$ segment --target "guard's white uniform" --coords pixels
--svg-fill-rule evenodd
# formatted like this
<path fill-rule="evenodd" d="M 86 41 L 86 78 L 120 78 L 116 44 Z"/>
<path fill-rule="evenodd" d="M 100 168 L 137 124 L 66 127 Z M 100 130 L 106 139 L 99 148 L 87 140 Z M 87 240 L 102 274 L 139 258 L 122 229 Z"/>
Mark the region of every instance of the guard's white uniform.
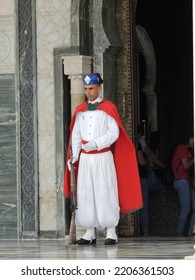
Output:
<path fill-rule="evenodd" d="M 119 208 L 118 193 L 116 173 L 112 154 L 111 150 L 103 153 L 93 154 L 81 153 L 80 157 L 77 184 L 77 200 L 78 209 L 76 215 L 77 222 L 84 228 L 105 227 L 115 227 L 119 221 Z M 108 147 L 116 141 L 119 136 L 119 129 L 115 120 L 102 110 L 96 110 L 92 111 L 78 112 L 76 118 L 72 134 L 72 141 L 73 157 L 78 158 L 82 146 L 81 141 L 84 140 L 88 141 L 93 140 L 95 141 L 99 150 Z M 102 101 L 99 97 L 92 103 Z"/>

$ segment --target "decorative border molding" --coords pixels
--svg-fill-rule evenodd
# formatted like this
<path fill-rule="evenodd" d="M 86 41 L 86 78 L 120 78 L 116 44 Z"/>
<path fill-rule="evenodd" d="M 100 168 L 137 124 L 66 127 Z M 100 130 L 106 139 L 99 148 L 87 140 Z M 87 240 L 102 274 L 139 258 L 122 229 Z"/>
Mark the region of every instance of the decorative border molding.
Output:
<path fill-rule="evenodd" d="M 116 67 L 117 83 L 116 87 L 117 97 L 117 106 L 119 110 L 122 120 L 128 134 L 132 137 L 133 133 L 134 117 L 134 96 L 135 94 L 133 81 L 134 81 L 133 75 L 135 75 L 133 68 L 134 63 L 133 58 L 133 13 L 132 8 L 133 4 L 133 0 L 123 0 L 117 1 L 115 18 L 116 16 L 116 26 L 119 38 L 122 43 L 122 48 L 118 50 L 117 56 Z M 137 235 L 137 220 L 138 220 L 136 212 L 128 214 L 124 217 L 121 217 L 118 229 L 120 236 L 133 236 Z"/>
<path fill-rule="evenodd" d="M 36 84 L 37 86 L 36 77 L 36 43 L 35 14 L 36 0 L 17 0 L 16 4 L 17 24 L 17 40 L 16 45 L 18 46 L 17 53 L 17 76 L 18 84 L 18 105 L 17 112 L 19 121 L 18 124 L 18 133 L 19 137 L 18 148 L 18 177 L 20 213 L 19 222 L 20 226 L 19 231 L 19 237 L 37 237 L 38 233 L 39 218 L 38 211 L 38 179 L 37 132 L 37 107 Z"/>

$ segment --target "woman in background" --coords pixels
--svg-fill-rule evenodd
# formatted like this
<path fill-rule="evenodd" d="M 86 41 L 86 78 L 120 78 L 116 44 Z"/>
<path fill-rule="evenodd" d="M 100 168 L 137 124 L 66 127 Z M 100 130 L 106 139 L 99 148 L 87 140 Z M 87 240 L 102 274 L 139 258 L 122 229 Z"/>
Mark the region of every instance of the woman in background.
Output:
<path fill-rule="evenodd" d="M 191 198 L 192 198 L 191 194 L 190 181 L 190 171 L 194 164 L 194 158 L 193 158 L 191 150 L 193 149 L 194 145 L 194 137 L 193 135 L 189 135 L 178 145 L 177 146 L 174 152 L 171 165 L 175 177 L 173 185 L 174 188 L 177 192 L 180 205 L 180 211 L 178 224 L 177 229 L 177 235 L 181 237 L 184 233 L 184 231 L 187 219 L 190 212 L 191 202 Z M 193 226 L 195 222 L 195 215 L 193 215 L 192 214 L 190 224 L 193 225 L 189 227 L 193 227 Z M 189 232 L 193 229 L 189 228 Z"/>

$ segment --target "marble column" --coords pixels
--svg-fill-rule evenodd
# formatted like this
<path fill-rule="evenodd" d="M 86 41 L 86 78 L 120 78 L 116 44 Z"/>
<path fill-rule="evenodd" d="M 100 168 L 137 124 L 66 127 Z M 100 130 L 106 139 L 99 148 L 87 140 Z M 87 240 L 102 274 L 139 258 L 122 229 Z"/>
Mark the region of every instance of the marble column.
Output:
<path fill-rule="evenodd" d="M 82 76 L 84 74 L 91 73 L 91 70 L 92 58 L 89 56 L 75 55 L 77 56 L 67 56 L 63 57 L 64 70 L 64 74 L 68 76 L 68 77 L 71 81 L 71 93 L 70 91 L 71 97 L 71 113 L 73 114 L 74 111 L 77 105 L 81 103 L 81 102 L 85 100 L 85 96 L 83 91 L 83 87 Z"/>
<path fill-rule="evenodd" d="M 85 100 L 85 96 L 83 90 L 82 74 L 92 73 L 91 72 L 92 57 L 88 56 L 77 55 L 75 56 L 68 56 L 62 57 L 64 66 L 64 74 L 67 75 L 71 82 L 70 86 L 71 90 L 70 89 L 71 99 L 71 114 L 73 114 L 76 107 L 79 104 Z M 76 225 L 76 239 L 79 239 L 84 235 L 85 231 L 83 228 L 78 225 Z"/>

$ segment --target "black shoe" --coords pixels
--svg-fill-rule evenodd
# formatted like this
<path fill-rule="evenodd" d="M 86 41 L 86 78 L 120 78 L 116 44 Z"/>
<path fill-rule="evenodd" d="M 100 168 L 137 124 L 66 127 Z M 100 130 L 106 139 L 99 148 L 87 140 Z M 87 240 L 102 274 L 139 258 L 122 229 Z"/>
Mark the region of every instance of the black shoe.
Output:
<path fill-rule="evenodd" d="M 108 238 L 106 239 L 104 244 L 107 245 L 115 245 L 117 243 L 115 239 Z"/>
<path fill-rule="evenodd" d="M 79 245 L 87 245 L 96 244 L 96 239 L 88 240 L 87 240 L 83 238 L 79 239 L 81 240 L 77 240 L 76 244 Z"/>

